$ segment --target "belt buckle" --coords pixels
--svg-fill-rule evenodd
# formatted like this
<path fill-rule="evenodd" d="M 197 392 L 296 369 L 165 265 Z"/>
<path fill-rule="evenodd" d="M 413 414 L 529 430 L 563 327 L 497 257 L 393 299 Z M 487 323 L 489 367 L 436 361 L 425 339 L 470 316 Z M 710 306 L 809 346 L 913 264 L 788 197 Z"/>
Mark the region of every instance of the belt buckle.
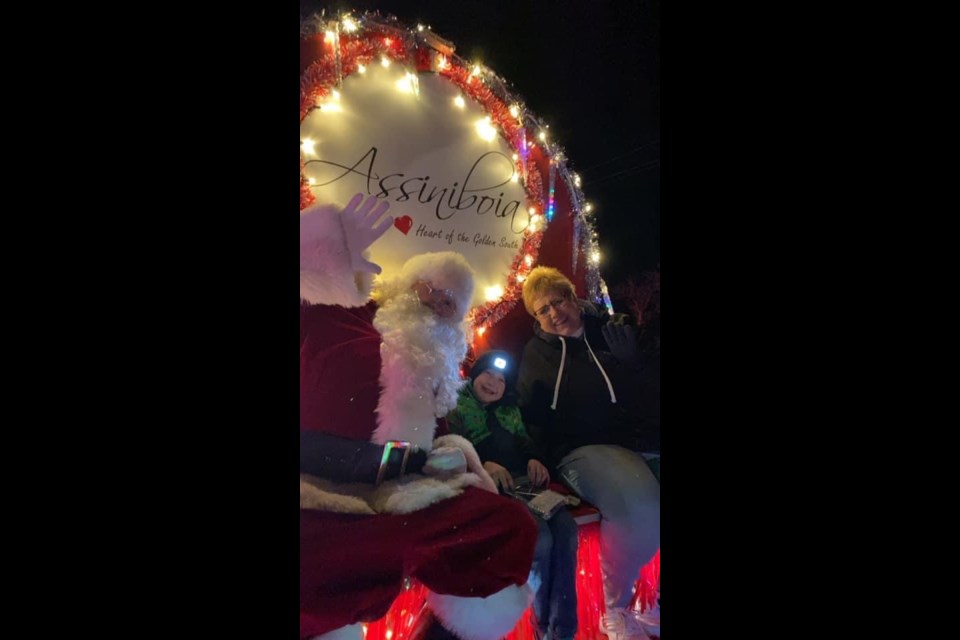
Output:
<path fill-rule="evenodd" d="M 402 449 L 404 453 L 401 464 L 400 472 L 398 477 L 404 474 L 410 454 L 411 443 L 407 441 L 388 441 L 384 444 L 384 448 L 377 476 L 375 486 L 379 486 L 385 478 L 391 452 L 395 449 Z"/>

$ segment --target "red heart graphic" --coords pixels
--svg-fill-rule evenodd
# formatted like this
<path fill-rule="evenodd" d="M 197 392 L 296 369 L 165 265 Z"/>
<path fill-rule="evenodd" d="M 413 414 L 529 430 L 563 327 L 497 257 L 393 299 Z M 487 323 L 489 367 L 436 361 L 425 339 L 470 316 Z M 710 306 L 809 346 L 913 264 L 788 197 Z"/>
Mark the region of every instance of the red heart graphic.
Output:
<path fill-rule="evenodd" d="M 406 236 L 412 227 L 413 221 L 409 215 L 405 215 L 394 219 L 394 226 L 399 230 Z"/>

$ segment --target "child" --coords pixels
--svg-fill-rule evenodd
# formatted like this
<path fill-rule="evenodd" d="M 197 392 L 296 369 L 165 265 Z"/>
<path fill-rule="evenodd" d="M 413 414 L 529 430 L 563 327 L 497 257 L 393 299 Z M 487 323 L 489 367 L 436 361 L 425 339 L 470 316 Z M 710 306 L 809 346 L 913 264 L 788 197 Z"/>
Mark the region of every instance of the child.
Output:
<path fill-rule="evenodd" d="M 516 377 L 516 363 L 510 354 L 504 351 L 488 351 L 477 359 L 470 372 L 470 381 L 460 392 L 457 406 L 447 417 L 451 431 L 467 438 L 472 442 L 485 468 L 503 492 L 521 483 L 529 483 L 532 487 L 546 488 L 551 475 L 534 451 L 532 442 L 523 424 L 513 388 Z M 540 637 L 546 640 L 572 640 L 577 629 L 577 607 L 575 586 L 578 538 L 577 525 L 566 509 L 561 509 L 548 520 L 537 518 L 539 533 L 533 565 L 542 582 L 533 603 Z"/>

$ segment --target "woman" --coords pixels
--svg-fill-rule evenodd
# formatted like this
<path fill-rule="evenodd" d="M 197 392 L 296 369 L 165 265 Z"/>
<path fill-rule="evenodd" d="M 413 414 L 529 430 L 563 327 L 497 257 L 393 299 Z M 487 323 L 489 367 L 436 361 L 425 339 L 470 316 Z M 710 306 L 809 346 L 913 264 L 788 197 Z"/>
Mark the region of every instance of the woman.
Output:
<path fill-rule="evenodd" d="M 533 337 L 525 347 L 518 376 L 519 401 L 524 421 L 536 443 L 547 452 L 548 463 L 557 469 L 563 482 L 602 512 L 600 550 L 606 613 L 601 619 L 601 631 L 613 640 L 646 637 L 638 619 L 627 610 L 640 568 L 651 559 L 659 547 L 659 483 L 645 460 L 659 460 L 659 391 L 645 381 L 650 372 L 645 369 L 635 327 L 625 324 L 626 317 L 601 315 L 591 304 L 577 299 L 573 284 L 558 269 L 538 267 L 524 280 L 523 297 L 526 309 L 536 320 Z"/>

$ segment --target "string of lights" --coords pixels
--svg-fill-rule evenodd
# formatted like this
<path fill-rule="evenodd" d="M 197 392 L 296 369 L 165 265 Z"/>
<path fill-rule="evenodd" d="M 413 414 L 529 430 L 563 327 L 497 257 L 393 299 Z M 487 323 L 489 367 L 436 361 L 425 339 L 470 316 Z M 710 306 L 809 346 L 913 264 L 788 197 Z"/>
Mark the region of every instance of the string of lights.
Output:
<path fill-rule="evenodd" d="M 394 18 L 367 13 L 357 15 L 345 13 L 335 17 L 315 15 L 301 22 L 301 38 L 323 33 L 324 53 L 302 73 L 300 85 L 300 122 L 314 109 L 335 113 L 341 110 L 341 86 L 344 78 L 356 74 L 363 75 L 370 64 L 401 64 L 406 71 L 395 87 L 402 93 L 419 94 L 418 73 L 435 73 L 456 85 L 462 91 L 453 101 L 453 108 L 463 109 L 468 98 L 479 104 L 487 115 L 475 123 L 476 134 L 488 141 L 499 135 L 511 147 L 515 168 L 512 180 L 521 184 L 527 197 L 526 207 L 530 217 L 522 242 L 502 285 L 487 287 L 484 292 L 487 301 L 471 310 L 469 319 L 478 337 L 510 312 L 521 298 L 522 286 L 530 270 L 536 266 L 543 235 L 556 213 L 556 186 L 558 181 L 565 184 L 570 197 L 574 227 L 572 267 L 576 270 L 581 252 L 587 257 L 584 264 L 588 297 L 611 308 L 599 270 L 601 258 L 592 205 L 581 190 L 582 178 L 569 168 L 564 149 L 549 136 L 549 125 L 527 108 L 523 99 L 510 91 L 505 80 L 480 62 L 464 60 L 455 54 L 452 44 L 436 34 L 427 26 L 405 27 Z M 314 202 L 311 181 L 304 173 L 304 154 L 311 154 L 313 141 L 305 139 L 301 141 L 301 210 Z M 536 161 L 538 157 L 546 159 L 549 167 L 548 182 L 545 186 Z"/>

